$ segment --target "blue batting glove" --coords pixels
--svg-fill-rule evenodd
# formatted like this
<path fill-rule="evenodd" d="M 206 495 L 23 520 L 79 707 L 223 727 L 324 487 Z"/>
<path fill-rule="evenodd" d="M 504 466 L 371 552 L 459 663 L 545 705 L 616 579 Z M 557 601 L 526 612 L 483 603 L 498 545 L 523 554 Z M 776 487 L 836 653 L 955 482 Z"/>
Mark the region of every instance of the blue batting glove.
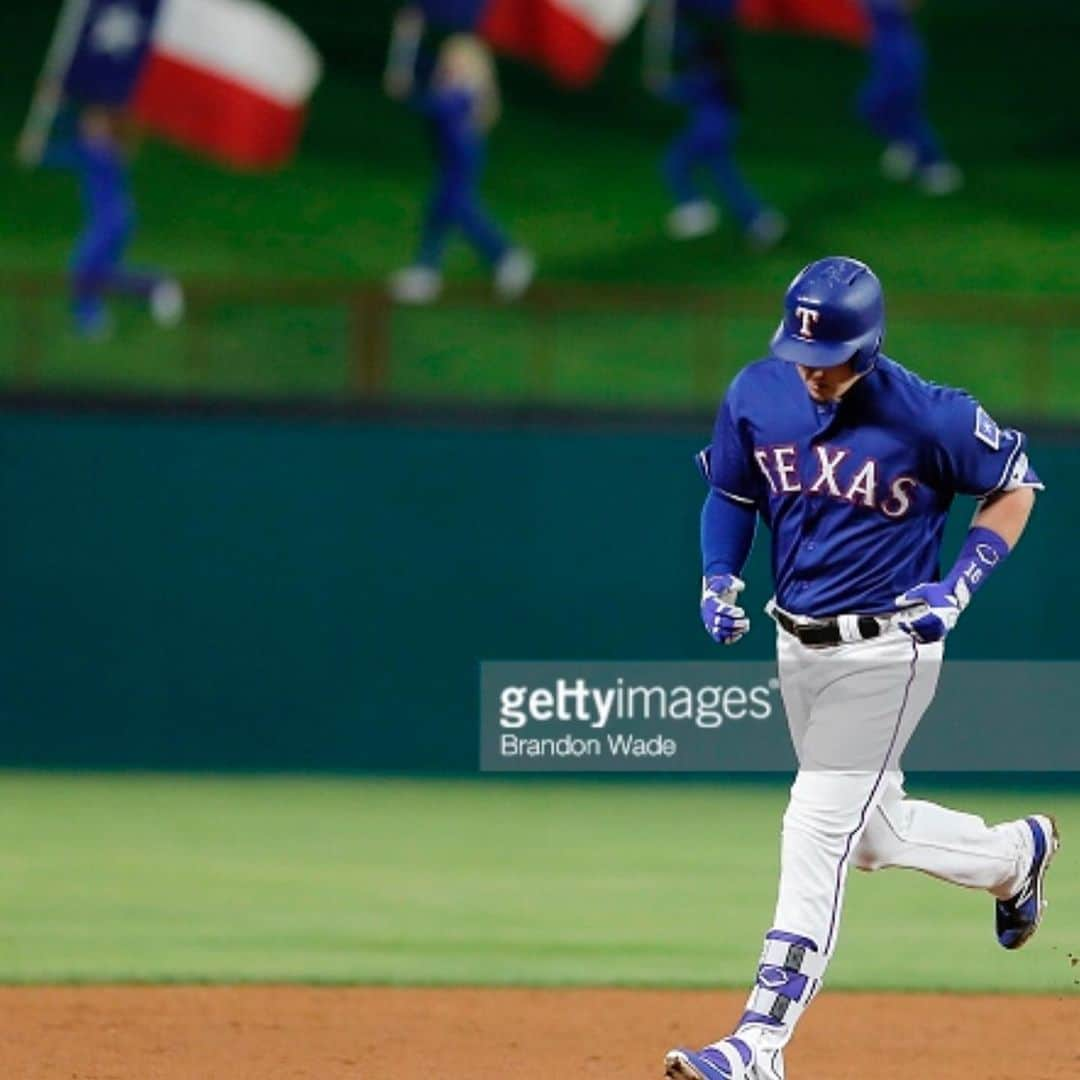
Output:
<path fill-rule="evenodd" d="M 706 629 L 714 641 L 726 645 L 733 644 L 749 631 L 749 621 L 743 609 L 735 603 L 739 594 L 745 587 L 745 583 L 733 574 L 711 575 L 703 579 L 703 589 L 701 601 L 701 616 Z"/>
<path fill-rule="evenodd" d="M 926 644 L 943 640 L 955 626 L 966 603 L 949 584 L 942 582 L 921 584 L 905 592 L 896 598 L 897 607 L 911 609 L 906 618 L 898 622 L 899 628 L 910 636 L 917 642 Z"/>

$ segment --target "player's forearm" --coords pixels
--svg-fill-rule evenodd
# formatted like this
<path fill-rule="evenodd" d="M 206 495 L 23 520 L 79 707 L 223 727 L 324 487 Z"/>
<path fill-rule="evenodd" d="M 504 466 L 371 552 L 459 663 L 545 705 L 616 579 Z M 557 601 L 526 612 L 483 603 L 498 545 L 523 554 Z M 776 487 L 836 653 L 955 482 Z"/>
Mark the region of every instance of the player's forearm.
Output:
<path fill-rule="evenodd" d="M 1033 509 L 1036 496 L 1034 490 L 1029 487 L 1022 487 L 1011 491 L 999 493 L 983 502 L 980 506 L 973 520 L 972 527 L 989 529 L 1000 536 L 1011 549 L 1015 547 L 1025 529 Z"/>
<path fill-rule="evenodd" d="M 944 579 L 947 589 L 958 599 L 961 611 L 967 604 L 972 595 L 982 587 L 994 571 L 1007 557 L 1022 535 L 1034 505 L 1035 491 L 1028 486 L 995 494 L 981 504 L 956 563 Z"/>
<path fill-rule="evenodd" d="M 743 506 L 710 490 L 703 506 L 701 518 L 701 541 L 703 569 L 705 576 L 729 573 L 740 577 L 750 553 L 756 524 L 756 509 L 751 506 Z"/>

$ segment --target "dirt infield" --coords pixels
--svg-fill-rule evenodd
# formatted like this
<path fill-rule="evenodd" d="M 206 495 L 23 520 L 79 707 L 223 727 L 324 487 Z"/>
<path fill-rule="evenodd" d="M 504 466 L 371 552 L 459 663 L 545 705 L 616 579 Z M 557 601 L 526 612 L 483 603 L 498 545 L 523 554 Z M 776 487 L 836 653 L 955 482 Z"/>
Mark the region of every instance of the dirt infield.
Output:
<path fill-rule="evenodd" d="M 0 1076 L 5 1080 L 310 1080 L 579 1080 L 659 1080 L 661 1055 L 670 1044 L 703 1042 L 721 1032 L 739 1009 L 743 995 L 676 991 L 319 988 L 287 986 L 255 987 L 0 987 Z M 953 997 L 928 995 L 836 994 L 823 996 L 808 1015 L 788 1061 L 791 1080 L 1063 1080 L 1080 1076 L 1080 998 Z"/>

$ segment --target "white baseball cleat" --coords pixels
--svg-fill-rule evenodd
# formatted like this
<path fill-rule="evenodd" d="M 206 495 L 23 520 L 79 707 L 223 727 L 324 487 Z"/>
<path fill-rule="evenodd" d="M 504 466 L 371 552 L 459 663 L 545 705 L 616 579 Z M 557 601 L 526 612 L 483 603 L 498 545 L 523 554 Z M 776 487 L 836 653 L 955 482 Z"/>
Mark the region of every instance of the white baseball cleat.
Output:
<path fill-rule="evenodd" d="M 151 316 L 157 324 L 166 327 L 175 327 L 183 318 L 185 311 L 185 300 L 182 288 L 176 279 L 166 279 L 156 284 L 151 291 L 149 301 Z"/>
<path fill-rule="evenodd" d="M 398 271 L 391 277 L 389 285 L 391 296 L 400 303 L 413 304 L 427 304 L 437 299 L 442 289 L 442 277 L 439 271 L 422 265 L 413 265 Z"/>
<path fill-rule="evenodd" d="M 525 249 L 516 248 L 509 251 L 499 260 L 494 269 L 494 288 L 497 296 L 503 300 L 514 300 L 520 298 L 532 284 L 536 271 L 536 261 L 533 255 Z"/>
<path fill-rule="evenodd" d="M 917 152 L 911 144 L 903 142 L 893 142 L 886 147 L 881 156 L 880 167 L 883 176 L 888 180 L 899 183 L 906 182 L 912 179 L 915 173 L 918 161 Z"/>
<path fill-rule="evenodd" d="M 784 237 L 788 230 L 788 222 L 785 216 L 775 209 L 767 208 L 759 213 L 746 227 L 744 233 L 747 244 L 755 251 L 764 252 L 776 246 Z"/>
<path fill-rule="evenodd" d="M 954 163 L 942 161 L 925 166 L 918 170 L 917 183 L 922 192 L 928 195 L 937 197 L 944 196 L 954 193 L 963 186 L 964 178 L 962 171 Z"/>
<path fill-rule="evenodd" d="M 665 1058 L 665 1080 L 749 1080 L 752 1056 L 749 1046 L 739 1037 L 730 1037 L 696 1052 L 685 1048 L 677 1048 L 668 1052 Z"/>
<path fill-rule="evenodd" d="M 696 200 L 678 205 L 667 216 L 667 233 L 674 239 L 694 239 L 710 234 L 718 227 L 720 216 L 715 206 L 705 200 Z"/>

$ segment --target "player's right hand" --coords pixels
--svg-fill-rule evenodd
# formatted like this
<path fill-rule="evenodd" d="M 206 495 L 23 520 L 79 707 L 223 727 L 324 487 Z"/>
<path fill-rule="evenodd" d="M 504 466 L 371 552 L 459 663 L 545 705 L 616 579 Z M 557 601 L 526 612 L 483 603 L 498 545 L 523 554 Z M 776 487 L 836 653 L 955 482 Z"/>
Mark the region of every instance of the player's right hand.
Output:
<path fill-rule="evenodd" d="M 701 616 L 707 632 L 717 643 L 732 645 L 749 631 L 749 621 L 743 608 L 737 605 L 738 594 L 745 588 L 745 583 L 733 574 L 710 575 L 704 578 L 701 602 Z"/>

